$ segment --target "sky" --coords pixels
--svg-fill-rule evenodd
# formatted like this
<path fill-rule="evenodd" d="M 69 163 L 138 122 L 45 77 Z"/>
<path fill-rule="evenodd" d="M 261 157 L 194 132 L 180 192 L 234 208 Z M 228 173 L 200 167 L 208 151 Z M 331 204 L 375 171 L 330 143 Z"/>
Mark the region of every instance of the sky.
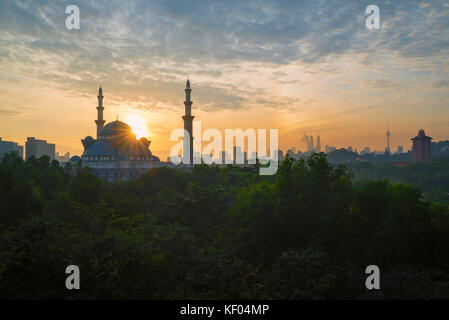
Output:
<path fill-rule="evenodd" d="M 63 1 L 59 0 L 19 1 L 1 0 L 0 5 L 0 138 L 22 144 L 30 135 L 56 144 L 57 151 L 82 154 L 81 139 L 88 135 L 96 136 L 95 124 L 98 88 L 101 84 L 104 96 L 104 117 L 107 122 L 117 119 L 128 122 L 151 141 L 151 151 L 165 160 L 174 143 L 169 140 L 171 130 L 183 127 L 185 80 L 191 79 L 194 120 L 201 120 L 202 128 L 233 129 L 279 129 L 279 147 L 284 150 L 292 147 L 305 150 L 304 135 L 320 134 L 322 146 L 326 145 L 383 150 L 386 144 L 385 132 L 389 124 L 393 152 L 401 144 L 405 150 L 410 148 L 411 140 L 421 127 L 436 141 L 449 139 L 449 1 L 378 0 L 243 1 L 145 0 L 137 1 L 107 0 Z M 380 30 L 368 30 L 365 25 L 365 7 L 376 4 L 380 10 Z M 67 30 L 65 23 L 67 18 L 66 9 L 71 4 L 80 8 L 80 30 Z"/>

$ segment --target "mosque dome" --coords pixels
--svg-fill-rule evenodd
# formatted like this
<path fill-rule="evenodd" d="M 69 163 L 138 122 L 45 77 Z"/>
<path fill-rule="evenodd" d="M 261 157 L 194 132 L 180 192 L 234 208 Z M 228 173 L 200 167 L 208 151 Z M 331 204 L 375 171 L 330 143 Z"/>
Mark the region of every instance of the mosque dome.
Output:
<path fill-rule="evenodd" d="M 69 160 L 69 162 L 75 163 L 79 163 L 77 162 L 81 161 L 81 157 L 80 157 L 76 155 L 74 156 L 72 156 Z"/>
<path fill-rule="evenodd" d="M 132 128 L 124 122 L 116 120 L 105 125 L 101 131 L 100 130 L 100 135 L 125 135 L 132 134 Z"/>
<path fill-rule="evenodd" d="M 159 161 L 159 157 L 153 156 L 149 148 L 150 142 L 146 139 L 137 140 L 131 128 L 128 124 L 117 120 L 109 123 L 104 126 L 99 133 L 97 140 L 92 141 L 87 138 L 85 139 L 92 143 L 87 143 L 84 152 L 82 156 L 83 160 L 92 161 L 100 160 L 105 161 L 130 160 L 131 161 Z"/>

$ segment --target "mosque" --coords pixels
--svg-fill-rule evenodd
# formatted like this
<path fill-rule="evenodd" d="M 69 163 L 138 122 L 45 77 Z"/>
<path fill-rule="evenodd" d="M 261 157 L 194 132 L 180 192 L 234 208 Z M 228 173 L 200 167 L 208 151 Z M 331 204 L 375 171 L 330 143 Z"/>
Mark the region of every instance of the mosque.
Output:
<path fill-rule="evenodd" d="M 138 140 L 129 125 L 121 121 L 116 120 L 106 124 L 103 118 L 103 92 L 100 85 L 98 96 L 98 107 L 97 105 L 98 117 L 95 121 L 97 128 L 97 139 L 89 136 L 81 140 L 84 147 L 84 151 L 80 159 L 83 167 L 90 167 L 95 175 L 107 181 L 132 180 L 138 178 L 139 175 L 147 171 L 151 168 L 158 167 L 163 165 L 157 156 L 153 155 L 149 147 L 151 142 L 143 137 Z"/>
<path fill-rule="evenodd" d="M 89 136 L 81 140 L 84 147 L 84 151 L 81 157 L 75 156 L 70 159 L 70 163 L 75 164 L 80 163 L 84 167 L 90 167 L 93 173 L 97 176 L 107 181 L 131 180 L 136 179 L 143 173 L 152 168 L 163 167 L 191 168 L 193 163 L 193 147 L 192 122 L 194 117 L 191 113 L 191 105 L 192 107 L 190 81 L 187 79 L 185 91 L 186 95 L 185 106 L 185 115 L 182 116 L 184 123 L 185 134 L 183 138 L 184 142 L 183 150 L 187 153 L 186 157 L 191 159 L 185 164 L 175 165 L 170 162 L 161 162 L 157 156 L 153 155 L 149 147 L 151 142 L 143 137 L 138 140 L 129 125 L 121 121 L 116 120 L 105 125 L 105 121 L 103 118 L 103 91 L 100 85 L 98 94 L 97 119 L 95 121 L 97 129 L 97 139 Z"/>

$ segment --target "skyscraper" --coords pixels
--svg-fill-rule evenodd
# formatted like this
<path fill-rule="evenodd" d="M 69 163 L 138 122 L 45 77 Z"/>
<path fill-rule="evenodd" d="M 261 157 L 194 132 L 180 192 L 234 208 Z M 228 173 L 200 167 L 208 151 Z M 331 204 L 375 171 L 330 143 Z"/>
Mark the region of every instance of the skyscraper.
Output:
<path fill-rule="evenodd" d="M 412 148 L 413 156 L 413 162 L 424 162 L 428 163 L 432 162 L 432 149 L 431 142 L 432 138 L 425 135 L 424 129 L 420 129 L 418 134 L 419 135 L 411 139 L 413 142 Z"/>
<path fill-rule="evenodd" d="M 191 107 L 193 102 L 191 100 L 191 91 L 189 78 L 186 83 L 185 94 L 186 92 L 186 99 L 184 103 L 185 105 L 185 115 L 182 117 L 184 121 L 184 131 L 185 129 L 183 144 L 183 163 L 193 164 L 193 140 L 192 131 L 193 127 L 192 122 L 194 118 L 191 114 Z"/>
<path fill-rule="evenodd" d="M 308 148 L 308 152 L 310 152 L 314 151 L 314 140 L 312 135 L 310 136 L 309 137 Z"/>
<path fill-rule="evenodd" d="M 23 146 L 18 145 L 18 143 L 14 142 L 7 141 L 3 141 L 1 137 L 0 138 L 0 159 L 6 153 L 8 153 L 12 151 L 17 152 L 18 156 L 21 158 L 23 158 Z"/>
<path fill-rule="evenodd" d="M 36 137 L 28 137 L 26 142 L 25 145 L 25 155 L 26 159 L 30 158 L 31 156 L 35 156 L 36 158 L 40 158 L 41 156 L 46 155 L 50 157 L 51 159 L 55 159 L 55 144 L 50 144 L 45 140 L 39 140 L 34 138 Z"/>
<path fill-rule="evenodd" d="M 317 137 L 315 150 L 317 153 L 321 152 L 321 145 L 320 136 L 318 133 Z"/>

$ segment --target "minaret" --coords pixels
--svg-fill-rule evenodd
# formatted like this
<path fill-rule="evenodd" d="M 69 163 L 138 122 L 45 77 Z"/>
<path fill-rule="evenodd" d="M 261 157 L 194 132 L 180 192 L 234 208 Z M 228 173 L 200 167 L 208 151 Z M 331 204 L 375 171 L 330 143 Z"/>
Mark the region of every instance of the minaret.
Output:
<path fill-rule="evenodd" d="M 387 146 L 385 150 L 385 153 L 388 153 L 389 155 L 390 151 L 390 136 L 391 134 L 389 130 L 389 125 L 387 125 L 387 130 L 386 134 L 387 138 Z"/>
<path fill-rule="evenodd" d="M 97 120 L 95 120 L 95 122 L 97 126 L 97 140 L 99 135 L 99 134 L 103 127 L 105 122 L 105 120 L 103 120 L 103 109 L 104 111 L 103 102 L 103 97 L 101 85 L 100 86 L 98 96 L 98 104 L 97 109 L 98 111 Z"/>
<path fill-rule="evenodd" d="M 185 91 L 186 95 L 186 99 L 184 103 L 185 105 L 185 115 L 182 117 L 184 121 L 184 127 L 185 133 L 183 144 L 183 153 L 184 151 L 183 160 L 184 163 L 193 164 L 193 145 L 192 126 L 192 122 L 194 118 L 191 114 L 191 109 L 192 103 L 190 94 L 191 94 L 190 82 L 188 78 L 186 85 Z M 189 152 L 187 155 L 186 151 Z"/>

